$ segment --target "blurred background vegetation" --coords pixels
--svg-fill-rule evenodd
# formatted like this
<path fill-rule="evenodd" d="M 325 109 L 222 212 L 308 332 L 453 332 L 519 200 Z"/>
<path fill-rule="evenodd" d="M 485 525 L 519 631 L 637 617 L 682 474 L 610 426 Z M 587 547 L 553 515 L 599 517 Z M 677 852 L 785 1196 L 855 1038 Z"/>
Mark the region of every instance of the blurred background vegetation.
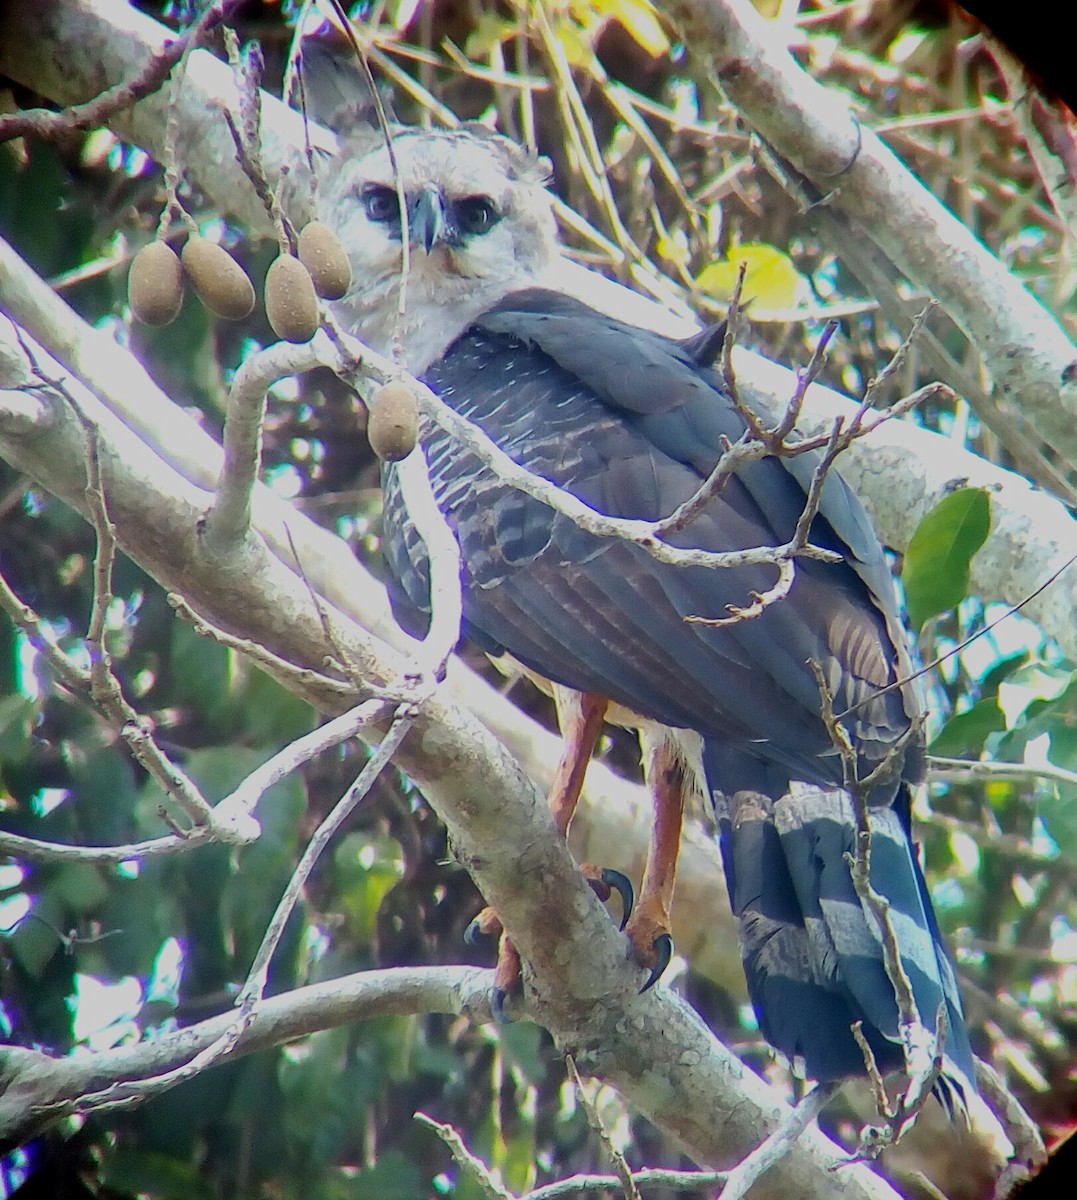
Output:
<path fill-rule="evenodd" d="M 739 262 L 747 260 L 751 343 L 792 366 L 804 365 L 827 317 L 842 321 L 822 379 L 856 395 L 894 350 L 924 300 L 896 278 L 869 289 L 775 179 L 747 129 L 644 0 L 390 0 L 356 6 L 373 41 L 374 70 L 393 87 L 398 115 L 411 120 L 482 119 L 551 156 L 565 239 L 581 259 L 672 304 L 720 316 Z M 456 1125 L 513 1190 L 606 1164 L 545 1034 L 526 1023 L 498 1028 L 432 1017 L 370 1021 L 222 1066 L 138 1109 L 63 1122 L 3 1160 L 0 1193 L 26 1196 L 399 1198 L 479 1195 L 432 1132 L 411 1119 L 417 1108 Z M 357 772 L 365 751 L 349 746 L 276 787 L 260 808 L 264 838 L 239 852 L 212 846 L 184 856 L 121 866 L 0 864 L 0 1033 L 11 1043 L 82 1053 L 194 1021 L 228 1008 L 305 840 Z M 1077 902 L 1077 787 L 1063 779 L 936 783 L 918 827 L 937 907 L 957 955 L 975 1044 L 1050 1133 L 1077 1120 Z M 1074 333 L 1075 259 L 1016 132 L 1009 96 L 973 25 L 945 3 L 810 0 L 780 6 L 801 62 L 840 94 Z M 84 317 L 128 343 L 171 396 L 219 434 L 228 380 L 247 351 L 273 339 L 261 310 L 239 325 L 215 322 L 191 300 L 166 332 L 133 324 L 126 306 L 126 263 L 154 232 L 164 196 L 159 167 L 103 130 L 53 143 L 15 142 L 0 147 L 0 231 Z M 461 934 L 482 903 L 466 875 L 451 862 L 443 831 L 407 779 L 387 774 L 321 864 L 274 962 L 271 992 L 373 966 L 492 961 L 492 951 L 466 948 Z M 226 794 L 255 765 L 316 723 L 316 714 L 246 661 L 176 621 L 158 585 L 120 558 L 108 639 L 125 692 L 212 800 Z M 118 737 L 50 680 L 22 635 L 0 619 L 0 823 L 5 830 L 63 843 L 113 844 L 159 833 L 158 797 Z M 1077 771 L 1077 685 L 1070 665 L 1031 623 L 1015 617 L 947 662 L 931 681 L 933 751 L 943 756 L 1041 762 Z M 339 533 L 377 570 L 380 495 L 361 408 L 331 377 L 275 389 L 265 432 L 266 476 L 276 489 Z M 93 532 L 73 512 L 0 463 L 0 570 L 72 656 L 82 656 L 92 590 Z M 753 1031 L 741 979 L 705 979 L 688 966 L 675 982 L 719 1033 L 776 1083 L 789 1082 Z M 961 401 L 912 418 L 1042 483 L 1049 467 L 1020 454 Z M 264 46 L 269 89 L 278 88 L 299 4 L 241 4 L 236 29 Z M 598 1098 L 614 1137 L 636 1165 L 684 1165 L 675 1148 L 604 1090 Z M 925 659 L 952 648 L 1002 611 L 969 595 L 917 631 Z M 915 1164 L 951 1196 L 984 1194 L 972 1158 L 934 1149 L 929 1136 Z M 884 401 L 946 374 L 915 347 Z M 942 321 L 935 328 L 961 379 L 984 382 L 965 341 Z M 219 233 L 258 281 L 276 248 L 247 242 L 238 228 Z M 603 747 L 616 769 L 637 774 L 635 746 L 617 733 Z M 512 697 L 553 724 L 545 700 L 519 682 Z M 189 19 L 181 3 L 139 5 L 174 26 Z M 856 1098 L 833 1106 L 828 1127 L 848 1134 Z M 891 1163 L 903 1188 L 916 1193 L 907 1164 Z M 188 197 L 206 227 L 220 218 Z"/>

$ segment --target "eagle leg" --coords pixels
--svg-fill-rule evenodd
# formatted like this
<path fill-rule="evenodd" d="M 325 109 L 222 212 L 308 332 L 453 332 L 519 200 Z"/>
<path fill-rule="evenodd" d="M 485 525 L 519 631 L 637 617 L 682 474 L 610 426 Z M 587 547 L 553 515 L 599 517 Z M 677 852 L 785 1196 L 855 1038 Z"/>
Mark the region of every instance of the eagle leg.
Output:
<path fill-rule="evenodd" d="M 559 705 L 563 727 L 564 749 L 549 794 L 549 805 L 562 838 L 567 838 L 568 829 L 579 800 L 587 768 L 602 729 L 609 703 L 605 698 L 587 693 L 580 693 L 578 705 Z"/>
<path fill-rule="evenodd" d="M 653 804 L 652 828 L 640 897 L 626 926 L 626 932 L 640 964 L 651 969 L 642 991 L 646 991 L 658 980 L 673 956 L 673 943 L 670 931 L 670 913 L 680 844 L 686 784 L 685 765 L 671 741 L 662 741 L 650 754 L 647 773 Z"/>
<path fill-rule="evenodd" d="M 580 796 L 587 768 L 601 732 L 609 702 L 603 697 L 582 693 L 577 702 L 557 705 L 563 726 L 564 748 L 548 796 L 548 802 L 559 833 L 565 839 Z M 492 1006 L 496 1020 L 503 1020 L 504 1001 L 509 992 L 519 989 L 521 966 L 519 954 L 508 935 L 502 933 L 495 972 Z M 632 888 L 628 880 L 618 872 L 602 871 L 585 864 L 581 869 L 601 899 L 606 901 L 614 889 L 620 895 L 626 918 L 632 907 Z M 464 938 L 471 944 L 478 933 L 493 934 L 502 928 L 494 909 L 488 907 L 478 915 L 468 928 Z"/>

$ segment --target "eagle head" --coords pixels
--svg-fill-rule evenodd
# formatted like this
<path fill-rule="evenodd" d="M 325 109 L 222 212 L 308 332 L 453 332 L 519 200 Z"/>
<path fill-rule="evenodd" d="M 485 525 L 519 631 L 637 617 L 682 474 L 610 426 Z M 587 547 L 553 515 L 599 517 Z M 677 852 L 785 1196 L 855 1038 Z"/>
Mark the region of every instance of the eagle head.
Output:
<path fill-rule="evenodd" d="M 400 328 L 407 367 L 420 373 L 480 314 L 511 292 L 534 284 L 559 255 L 551 196 L 545 187 L 550 164 L 482 126 L 466 126 L 448 133 L 397 126 L 392 137 L 393 157 L 383 139 L 368 131 L 361 142 L 344 140 L 340 156 L 319 176 L 319 216 L 336 231 L 350 259 L 354 281 L 350 293 L 334 307 L 346 326 L 380 353 L 388 351 L 397 322 L 404 227 L 393 159 L 399 174 L 410 254 L 405 316 Z"/>

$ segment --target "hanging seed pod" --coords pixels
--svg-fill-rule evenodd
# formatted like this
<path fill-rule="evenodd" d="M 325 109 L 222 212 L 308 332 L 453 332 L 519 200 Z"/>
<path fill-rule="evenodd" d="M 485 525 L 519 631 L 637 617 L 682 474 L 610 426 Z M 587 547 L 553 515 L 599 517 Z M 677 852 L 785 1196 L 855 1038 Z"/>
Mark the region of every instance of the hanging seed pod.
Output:
<path fill-rule="evenodd" d="M 264 295 L 267 317 L 272 328 L 280 339 L 294 343 L 306 343 L 312 339 L 320 324 L 320 312 L 313 282 L 307 269 L 298 259 L 282 253 L 271 265 L 265 280 Z"/>
<path fill-rule="evenodd" d="M 155 241 L 141 248 L 132 260 L 128 280 L 128 299 L 132 312 L 139 321 L 152 326 L 166 326 L 175 319 L 181 308 L 183 297 L 183 275 L 180 259 L 167 243 Z"/>
<path fill-rule="evenodd" d="M 349 261 L 342 245 L 334 232 L 320 221 L 311 221 L 300 231 L 297 242 L 298 257 L 309 272 L 318 296 L 328 300 L 337 300 L 345 295 L 351 283 L 351 270 Z"/>
<path fill-rule="evenodd" d="M 381 460 L 392 462 L 405 458 L 416 445 L 418 434 L 418 409 L 415 397 L 403 383 L 392 381 L 379 388 L 373 395 L 368 406 L 367 436 L 373 450 Z"/>
<path fill-rule="evenodd" d="M 218 316 L 228 320 L 241 320 L 252 312 L 255 301 L 254 288 L 245 271 L 233 257 L 221 247 L 193 234 L 187 241 L 182 252 L 183 266 L 204 306 Z"/>

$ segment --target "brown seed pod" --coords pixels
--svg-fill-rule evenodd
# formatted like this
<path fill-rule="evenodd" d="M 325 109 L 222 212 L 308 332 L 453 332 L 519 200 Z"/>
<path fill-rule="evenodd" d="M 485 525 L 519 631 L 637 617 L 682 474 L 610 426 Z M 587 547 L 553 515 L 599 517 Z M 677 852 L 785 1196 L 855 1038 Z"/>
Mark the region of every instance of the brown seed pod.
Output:
<path fill-rule="evenodd" d="M 416 399 L 410 390 L 401 382 L 392 381 L 382 386 L 372 397 L 368 405 L 367 435 L 371 446 L 377 456 L 384 461 L 398 461 L 406 457 L 415 446 L 418 435 L 418 408 Z"/>
<path fill-rule="evenodd" d="M 251 314 L 255 301 L 254 288 L 245 271 L 233 257 L 221 247 L 193 234 L 187 241 L 181 254 L 183 266 L 203 304 L 213 313 L 227 320 L 240 320 Z"/>
<path fill-rule="evenodd" d="M 271 264 L 265 280 L 264 293 L 266 311 L 270 325 L 279 338 L 296 344 L 309 342 L 317 331 L 320 321 L 318 301 L 310 274 L 299 260 L 287 254 L 282 254 Z"/>
<path fill-rule="evenodd" d="M 324 299 L 337 300 L 345 295 L 351 283 L 351 270 L 349 261 L 342 245 L 334 232 L 320 221 L 311 221 L 299 233 L 297 243 L 298 257 L 310 273 L 317 294 Z"/>
<path fill-rule="evenodd" d="M 128 300 L 132 311 L 138 320 L 151 326 L 165 326 L 172 322 L 179 313 L 183 298 L 183 277 L 180 259 L 167 243 L 155 241 L 141 248 L 132 261 L 128 279 Z"/>

